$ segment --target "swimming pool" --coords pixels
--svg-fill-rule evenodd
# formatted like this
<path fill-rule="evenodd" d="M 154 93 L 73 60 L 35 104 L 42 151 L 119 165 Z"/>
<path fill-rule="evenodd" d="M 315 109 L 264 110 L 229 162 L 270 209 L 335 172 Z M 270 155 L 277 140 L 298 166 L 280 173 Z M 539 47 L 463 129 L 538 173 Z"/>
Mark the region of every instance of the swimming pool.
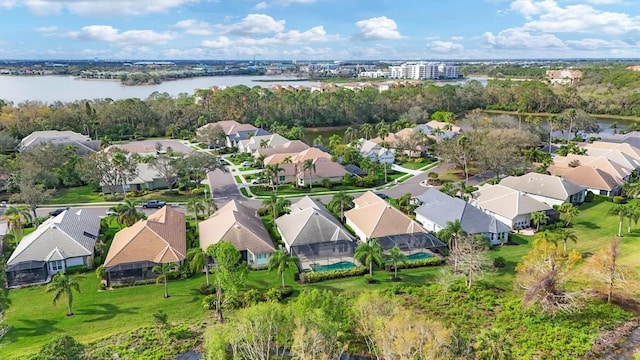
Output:
<path fill-rule="evenodd" d="M 411 261 L 414 260 L 419 260 L 426 259 L 434 257 L 434 255 L 430 253 L 422 252 L 418 253 L 411 254 L 407 256 L 407 260 Z"/>
<path fill-rule="evenodd" d="M 326 265 L 317 265 L 313 264 L 309 266 L 314 270 L 312 271 L 321 272 L 337 270 L 342 270 L 354 268 L 356 265 L 352 262 L 346 261 L 342 261 L 337 263 Z"/>

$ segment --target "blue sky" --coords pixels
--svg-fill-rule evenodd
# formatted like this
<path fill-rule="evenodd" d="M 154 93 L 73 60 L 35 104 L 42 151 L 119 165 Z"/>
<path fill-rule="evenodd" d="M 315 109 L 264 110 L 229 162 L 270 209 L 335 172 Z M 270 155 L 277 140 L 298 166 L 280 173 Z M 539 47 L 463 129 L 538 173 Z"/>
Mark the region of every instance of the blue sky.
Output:
<path fill-rule="evenodd" d="M 386 59 L 410 60 L 423 59 L 586 58 L 640 58 L 640 0 L 367 0 L 0 0 L 0 59 L 253 59 L 311 60 Z"/>

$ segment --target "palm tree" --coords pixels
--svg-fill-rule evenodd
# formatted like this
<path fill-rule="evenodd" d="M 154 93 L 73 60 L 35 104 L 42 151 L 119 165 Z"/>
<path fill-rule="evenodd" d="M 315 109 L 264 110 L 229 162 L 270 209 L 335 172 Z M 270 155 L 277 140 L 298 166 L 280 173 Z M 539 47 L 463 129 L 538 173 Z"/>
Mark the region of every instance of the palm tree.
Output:
<path fill-rule="evenodd" d="M 539 211 L 531 213 L 531 220 L 536 227 L 536 231 L 539 231 L 540 224 L 546 224 L 549 218 L 544 211 Z"/>
<path fill-rule="evenodd" d="M 264 149 L 265 148 L 269 147 L 269 145 L 270 141 L 267 139 L 263 139 L 261 140 L 260 141 L 260 148 Z"/>
<path fill-rule="evenodd" d="M 189 260 L 189 266 L 192 273 L 194 273 L 201 270 L 205 272 L 206 282 L 207 286 L 210 284 L 209 279 L 208 262 L 207 255 L 200 247 L 189 249 L 187 256 Z"/>
<path fill-rule="evenodd" d="M 447 226 L 439 231 L 437 235 L 441 240 L 448 244 L 450 250 L 452 250 L 458 245 L 458 241 L 463 237 L 467 235 L 461 225 L 460 220 L 456 219 L 453 221 L 448 221 Z M 457 256 L 454 260 L 454 272 L 457 272 Z"/>
<path fill-rule="evenodd" d="M 354 197 L 344 191 L 340 191 L 333 196 L 332 200 L 328 204 L 330 208 L 334 208 L 339 206 L 340 212 L 340 220 L 343 221 L 344 217 L 344 209 L 351 209 L 354 205 L 353 201 Z"/>
<path fill-rule="evenodd" d="M 624 219 L 626 216 L 628 212 L 627 206 L 623 204 L 616 204 L 609 210 L 609 214 L 616 215 L 619 219 L 618 234 L 617 234 L 620 238 L 622 235 L 622 226 Z"/>
<path fill-rule="evenodd" d="M 308 159 L 304 161 L 303 166 L 303 171 L 306 173 L 308 171 L 310 175 L 309 184 L 311 190 L 312 188 L 312 180 L 311 175 L 313 171 L 314 174 L 316 170 L 316 166 L 313 159 Z"/>
<path fill-rule="evenodd" d="M 360 128 L 360 132 L 364 138 L 369 139 L 371 139 L 374 130 L 372 125 L 369 123 L 364 123 Z"/>
<path fill-rule="evenodd" d="M 548 243 L 552 243 L 557 245 L 557 241 L 558 239 L 555 233 L 552 233 L 552 232 L 548 230 L 544 230 L 544 231 L 536 233 L 534 237 L 534 245 L 537 243 L 541 242 Z"/>
<path fill-rule="evenodd" d="M 174 263 L 162 263 L 162 264 L 154 266 L 151 271 L 159 275 L 156 280 L 156 284 L 163 282 L 164 286 L 164 298 L 169 298 L 170 296 L 168 290 L 168 278 L 167 273 L 173 269 L 175 265 Z"/>
<path fill-rule="evenodd" d="M 572 219 L 576 217 L 579 213 L 580 212 L 578 208 L 574 205 L 570 203 L 562 203 L 558 209 L 559 212 L 564 215 L 565 221 L 565 226 L 569 226 L 571 222 Z"/>
<path fill-rule="evenodd" d="M 344 132 L 344 137 L 346 142 L 351 142 L 356 135 L 356 131 L 351 127 L 348 127 Z"/>
<path fill-rule="evenodd" d="M 631 233 L 631 229 L 632 221 L 635 225 L 636 224 L 640 218 L 640 210 L 637 205 L 638 204 L 633 204 L 629 206 L 628 205 L 626 215 L 628 222 L 628 233 Z"/>
<path fill-rule="evenodd" d="M 400 196 L 397 200 L 397 204 L 399 209 L 403 212 L 407 214 L 411 213 L 413 209 L 413 207 L 411 204 L 411 199 L 412 195 L 409 193 L 405 193 L 404 195 Z"/>
<path fill-rule="evenodd" d="M 554 235 L 557 239 L 562 241 L 563 243 L 563 252 L 566 253 L 567 249 L 567 243 L 568 241 L 572 241 L 573 243 L 577 243 L 578 239 L 578 238 L 574 231 L 568 230 L 570 229 L 561 228 L 561 229 L 556 230 Z"/>
<path fill-rule="evenodd" d="M 262 205 L 265 210 L 271 212 L 274 220 L 284 213 L 287 212 L 288 208 L 291 204 L 289 200 L 285 198 L 279 198 L 276 193 L 271 193 L 270 197 L 264 200 L 263 201 Z"/>
<path fill-rule="evenodd" d="M 79 283 L 73 279 L 69 277 L 63 272 L 59 272 L 54 275 L 51 281 L 46 288 L 46 292 L 54 292 L 53 304 L 55 305 L 62 295 L 66 295 L 68 308 L 67 316 L 71 316 L 74 315 L 72 310 L 73 296 L 73 292 L 74 290 L 79 293 L 80 291 Z"/>
<path fill-rule="evenodd" d="M 387 257 L 391 262 L 393 264 L 394 270 L 394 279 L 398 279 L 398 271 L 397 266 L 398 262 L 400 262 L 406 259 L 405 255 L 401 253 L 400 248 L 396 245 L 390 249 L 388 254 Z"/>
<path fill-rule="evenodd" d="M 132 225 L 144 217 L 144 213 L 139 212 L 136 207 L 138 203 L 136 200 L 130 199 L 125 199 L 112 209 L 116 211 L 117 221 L 120 225 L 128 226 Z"/>
<path fill-rule="evenodd" d="M 193 212 L 194 213 L 195 223 L 195 227 L 197 230 L 198 226 L 198 216 L 200 212 L 204 213 L 206 209 L 205 204 L 204 204 L 202 199 L 198 197 L 194 198 L 189 198 L 185 207 L 187 211 Z"/>
<path fill-rule="evenodd" d="M 272 165 L 268 165 L 264 166 L 264 171 L 266 175 L 267 178 L 269 178 L 274 192 L 277 192 L 277 187 L 279 175 L 279 173 L 284 171 L 286 170 L 278 165 L 280 164 L 270 164 Z"/>
<path fill-rule="evenodd" d="M 268 270 L 276 270 L 281 276 L 282 284 L 282 288 L 286 287 L 285 286 L 285 272 L 290 266 L 290 261 L 295 260 L 295 257 L 291 256 L 282 250 L 277 250 L 269 257 L 268 264 Z"/>
<path fill-rule="evenodd" d="M 637 198 L 640 194 L 640 182 L 628 182 L 623 185 L 623 189 L 626 194 L 629 198 Z"/>
<path fill-rule="evenodd" d="M 2 218 L 7 222 L 8 230 L 13 234 L 15 241 L 16 246 L 20 241 L 22 237 L 23 229 L 24 225 L 32 221 L 33 219 L 28 206 L 22 205 L 17 206 L 12 206 L 6 209 L 4 213 L 2 214 Z M 0 251 L 4 250 L 3 249 L 3 243 L 0 243 Z"/>
<path fill-rule="evenodd" d="M 383 250 L 381 246 L 378 243 L 376 239 L 368 239 L 367 241 L 359 244 L 356 248 L 354 254 L 354 258 L 369 267 L 369 272 L 370 276 L 373 276 L 373 266 L 374 262 L 377 266 L 382 266 L 383 260 L 382 254 Z"/>

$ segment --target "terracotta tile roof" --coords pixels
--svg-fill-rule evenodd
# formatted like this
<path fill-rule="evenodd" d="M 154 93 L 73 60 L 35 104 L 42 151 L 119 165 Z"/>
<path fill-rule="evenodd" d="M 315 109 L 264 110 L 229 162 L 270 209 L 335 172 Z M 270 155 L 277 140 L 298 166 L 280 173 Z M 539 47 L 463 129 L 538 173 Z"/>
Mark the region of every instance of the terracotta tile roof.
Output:
<path fill-rule="evenodd" d="M 377 238 L 402 234 L 427 233 L 427 231 L 420 225 L 391 205 L 386 202 L 370 191 L 368 191 L 355 200 L 357 207 L 345 213 L 345 217 L 362 231 L 367 238 Z"/>
<path fill-rule="evenodd" d="M 186 256 L 186 235 L 185 214 L 173 209 L 168 205 L 149 216 L 147 220 L 141 220 L 131 226 L 121 230 L 115 236 L 105 260 L 104 267 L 111 267 L 121 264 L 142 261 L 148 261 L 157 263 L 178 262 L 183 261 Z"/>
<path fill-rule="evenodd" d="M 562 167 L 552 165 L 547 168 L 550 174 L 562 176 L 576 183 L 589 188 L 606 190 L 611 191 L 625 182 L 621 178 L 612 176 L 612 175 L 600 169 L 589 166 L 579 166 L 574 168 Z"/>

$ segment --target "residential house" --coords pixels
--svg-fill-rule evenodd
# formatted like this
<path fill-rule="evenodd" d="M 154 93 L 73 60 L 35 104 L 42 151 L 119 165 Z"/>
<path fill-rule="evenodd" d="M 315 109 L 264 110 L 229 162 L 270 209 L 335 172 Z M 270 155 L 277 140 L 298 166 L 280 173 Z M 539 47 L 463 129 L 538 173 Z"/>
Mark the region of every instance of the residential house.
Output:
<path fill-rule="evenodd" d="M 463 230 L 470 235 L 474 235 L 481 234 L 493 245 L 505 244 L 508 240 L 508 235 L 511 229 L 509 226 L 496 219 L 496 217 L 484 212 L 461 199 L 450 196 L 432 187 L 416 198 L 422 204 L 415 210 L 416 220 L 422 224 L 424 228 L 435 233 L 447 227 L 449 223 L 458 220 Z"/>
<path fill-rule="evenodd" d="M 567 168 L 572 167 L 576 167 L 581 165 L 593 167 L 604 171 L 611 175 L 612 177 L 622 179 L 622 181 L 627 181 L 629 180 L 634 169 L 628 168 L 618 163 L 603 156 L 592 157 L 592 156 L 570 154 L 566 156 L 555 156 L 553 159 L 553 163 L 554 167 L 562 167 Z"/>
<path fill-rule="evenodd" d="M 283 144 L 268 148 L 262 149 L 263 148 L 258 149 L 253 152 L 254 157 L 264 156 L 265 158 L 275 154 L 279 154 L 288 153 L 288 154 L 297 153 L 301 152 L 310 148 L 310 146 L 299 140 L 292 140 Z"/>
<path fill-rule="evenodd" d="M 636 148 L 640 148 L 640 131 L 633 131 L 623 134 L 618 133 L 612 134 L 598 133 L 590 134 L 590 136 L 597 137 L 603 141 L 598 141 L 598 143 L 612 143 L 627 144 L 632 146 Z"/>
<path fill-rule="evenodd" d="M 595 167 L 582 165 L 575 167 L 560 167 L 552 165 L 547 168 L 547 170 L 551 175 L 560 176 L 586 188 L 586 190 L 598 195 L 611 196 L 619 195 L 621 193 L 624 182 L 621 178 L 612 176 L 612 175 L 605 171 Z"/>
<path fill-rule="evenodd" d="M 64 146 L 71 146 L 76 147 L 76 151 L 78 155 L 86 155 L 100 150 L 101 148 L 100 141 L 91 139 L 90 136 L 81 134 L 71 131 L 46 130 L 48 131 L 36 131 L 23 138 L 18 146 L 18 151 L 26 151 L 33 148 L 38 145 L 43 144 L 50 144 Z"/>
<path fill-rule="evenodd" d="M 354 200 L 355 207 L 345 213 L 346 225 L 350 227 L 361 241 L 367 241 L 367 239 L 376 239 L 385 251 L 397 245 L 404 253 L 425 252 L 444 253 L 446 245 L 420 225 L 369 190 Z"/>
<path fill-rule="evenodd" d="M 313 169 L 305 171 L 301 164 L 298 168 L 299 171 L 296 175 L 296 179 L 298 186 L 304 186 L 310 183 L 314 184 L 321 183 L 324 179 L 328 179 L 330 182 L 334 183 L 342 180 L 347 173 L 348 173 L 342 165 L 327 158 L 317 158 L 313 160 Z"/>
<path fill-rule="evenodd" d="M 585 199 L 587 189 L 583 186 L 562 177 L 531 172 L 521 176 L 509 176 L 501 180 L 499 184 L 527 194 L 533 198 L 550 206 L 559 205 L 566 202 L 576 205 L 583 203 Z"/>
<path fill-rule="evenodd" d="M 624 142 L 593 141 L 595 142 L 581 144 L 581 147 L 587 149 L 588 154 L 591 156 L 599 156 L 589 154 L 589 151 L 592 149 L 607 150 L 614 151 L 619 151 L 631 157 L 636 160 L 640 161 L 640 148 L 630 143 Z M 640 137 L 640 133 L 635 131 L 636 137 Z M 624 136 L 631 135 L 631 133 L 629 133 Z"/>
<path fill-rule="evenodd" d="M 241 260 L 247 263 L 250 268 L 262 268 L 267 266 L 270 257 L 276 249 L 263 223 L 255 210 L 235 200 L 232 200 L 228 202 L 207 219 L 199 223 L 199 235 L 201 248 L 206 251 L 208 247 L 221 241 L 227 241 L 234 245 L 241 254 Z"/>
<path fill-rule="evenodd" d="M 158 171 L 148 164 L 144 163 L 140 163 L 136 165 L 138 173 L 136 177 L 122 184 L 115 185 L 115 192 L 123 192 L 123 187 L 125 191 L 153 190 L 168 188 L 169 186 L 165 177 L 162 176 Z M 113 188 L 104 183 L 101 183 L 101 191 L 105 193 L 113 191 Z"/>
<path fill-rule="evenodd" d="M 229 147 L 237 146 L 239 141 L 247 139 L 253 136 L 269 135 L 270 133 L 265 130 L 256 128 L 256 127 L 250 124 L 240 123 L 234 120 L 225 120 L 207 124 L 197 129 L 197 133 L 211 126 L 220 126 L 224 132 L 227 138 L 227 143 L 225 144 Z"/>
<path fill-rule="evenodd" d="M 530 228 L 531 224 L 531 213 L 542 211 L 551 217 L 556 215 L 556 212 L 548 205 L 535 199 L 531 196 L 523 192 L 501 185 L 489 185 L 481 188 L 472 194 L 472 198 L 470 204 L 493 216 L 498 220 L 514 229 Z"/>
<path fill-rule="evenodd" d="M 632 171 L 640 169 L 640 161 L 633 156 L 619 150 L 604 149 L 600 148 L 584 147 L 587 151 L 586 155 L 592 157 L 603 157 L 614 162 L 615 162 L 623 167 Z"/>
<path fill-rule="evenodd" d="M 355 245 L 354 239 L 336 218 L 327 210 L 325 206 L 307 196 L 291 205 L 291 212 L 276 219 L 275 224 L 288 252 L 298 258 L 301 271 L 312 270 L 315 265 L 328 265 L 345 261 L 354 262 L 353 256 Z"/>
<path fill-rule="evenodd" d="M 395 155 L 393 151 L 389 149 L 383 147 L 378 143 L 371 140 L 359 139 L 358 142 L 358 148 L 363 157 L 368 159 L 373 162 L 383 163 L 388 164 L 393 164 L 395 160 Z"/>
<path fill-rule="evenodd" d="M 140 220 L 131 226 L 125 228 L 116 233 L 104 262 L 105 274 L 108 286 L 113 283 L 129 283 L 151 279 L 155 279 L 159 275 L 152 271 L 153 267 L 166 263 L 173 263 L 180 264 L 186 259 L 186 231 L 185 214 L 176 210 L 169 206 L 165 206 L 149 216 L 144 220 Z"/>
<path fill-rule="evenodd" d="M 570 85 L 576 85 L 579 81 L 583 75 L 580 70 L 570 69 L 563 69 L 561 70 L 546 70 L 546 75 L 547 79 L 551 84 Z"/>
<path fill-rule="evenodd" d="M 56 216 L 48 219 L 38 226 L 35 231 L 24 236 L 8 260 L 6 265 L 7 282 L 10 287 L 44 283 L 48 282 L 51 276 L 72 266 L 85 266 L 89 268 L 93 267 L 93 261 L 95 244 L 99 235 L 100 225 L 100 218 L 81 209 L 68 209 Z"/>
<path fill-rule="evenodd" d="M 445 139 L 450 139 L 457 135 L 461 132 L 461 128 L 454 124 L 446 122 L 442 122 L 434 120 L 427 122 L 429 123 L 416 125 L 415 131 L 420 131 L 432 138 L 438 141 Z"/>
<path fill-rule="evenodd" d="M 332 160 L 332 155 L 328 153 L 324 152 L 319 149 L 315 148 L 308 148 L 299 152 L 283 153 L 279 153 L 275 154 L 265 157 L 264 161 L 264 165 L 283 164 L 289 162 L 295 164 L 301 164 L 308 160 L 313 160 L 323 158 L 328 160 Z"/>
<path fill-rule="evenodd" d="M 270 134 L 268 135 L 264 135 L 252 136 L 251 138 L 238 141 L 238 152 L 242 152 L 253 153 L 257 150 L 263 148 L 270 148 L 282 145 L 290 141 L 288 139 L 278 134 Z"/>

